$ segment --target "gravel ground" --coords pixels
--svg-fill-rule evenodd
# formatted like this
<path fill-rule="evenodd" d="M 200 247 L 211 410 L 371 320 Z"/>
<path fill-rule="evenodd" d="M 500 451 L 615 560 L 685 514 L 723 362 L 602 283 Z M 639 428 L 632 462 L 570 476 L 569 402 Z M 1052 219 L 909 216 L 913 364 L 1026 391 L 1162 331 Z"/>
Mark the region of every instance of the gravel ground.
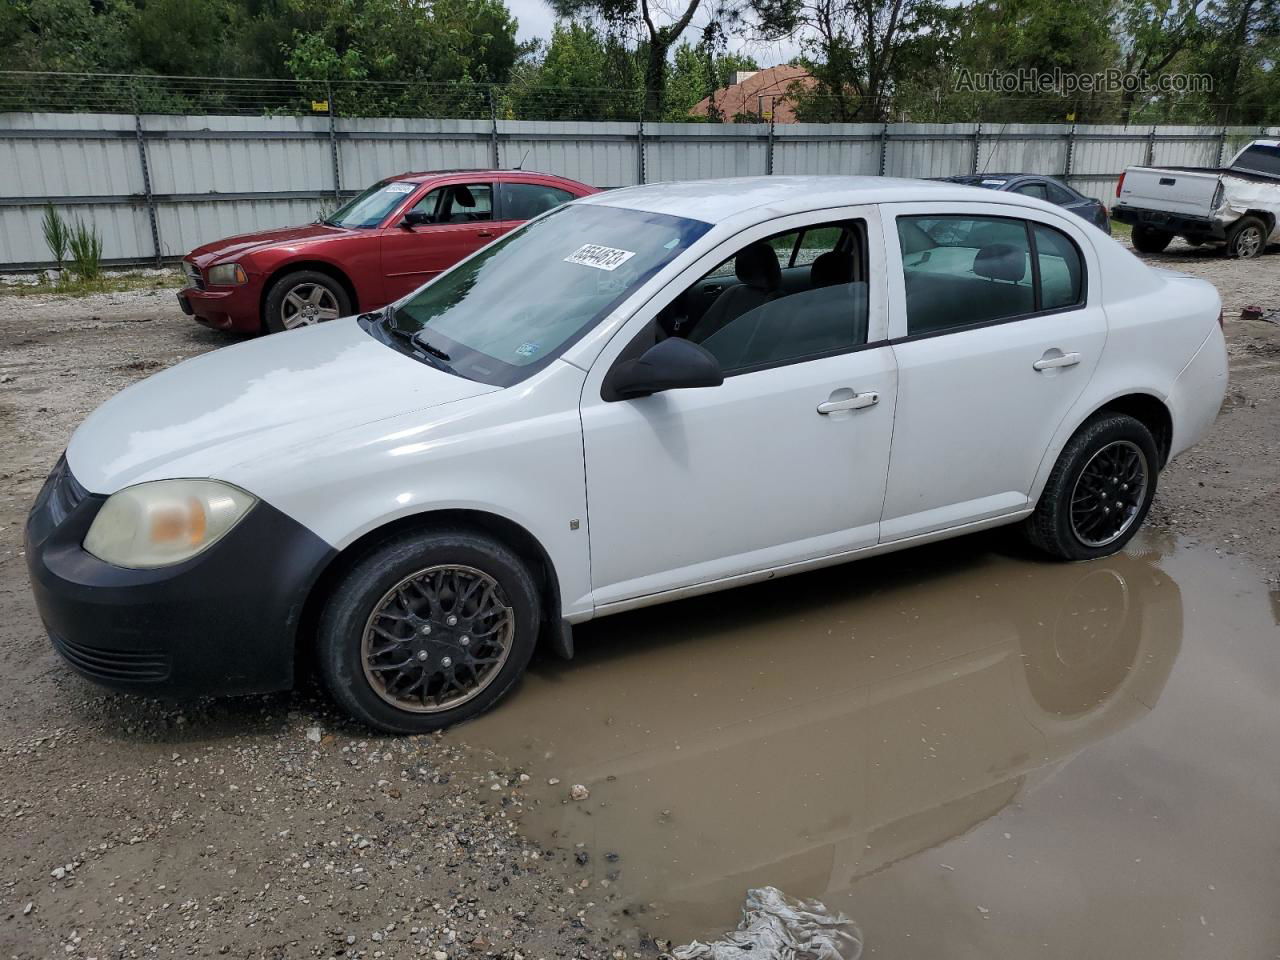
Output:
<path fill-rule="evenodd" d="M 0 610 L 0 759 L 10 772 L 0 782 L 0 954 L 22 958 L 179 956 L 294 957 L 625 956 L 656 952 L 641 915 L 621 913 L 613 892 L 577 879 L 588 851 L 534 849 L 519 834 L 528 783 L 556 777 L 555 768 L 515 770 L 466 747 L 466 728 L 436 738 L 378 739 L 342 720 L 313 689 L 271 697 L 187 704 L 180 709 L 105 693 L 67 673 L 49 650 L 30 600 L 21 550 L 24 512 L 75 426 L 88 412 L 128 383 L 188 356 L 233 342 L 180 316 L 169 291 L 142 291 L 80 298 L 0 296 Z M 1151 522 L 1227 552 L 1251 557 L 1276 576 L 1280 546 L 1280 324 L 1228 320 L 1233 384 L 1214 433 L 1164 474 Z M 1210 279 L 1221 289 L 1230 319 L 1246 304 L 1280 309 L 1280 256 L 1241 262 L 1178 245 L 1150 260 Z"/>

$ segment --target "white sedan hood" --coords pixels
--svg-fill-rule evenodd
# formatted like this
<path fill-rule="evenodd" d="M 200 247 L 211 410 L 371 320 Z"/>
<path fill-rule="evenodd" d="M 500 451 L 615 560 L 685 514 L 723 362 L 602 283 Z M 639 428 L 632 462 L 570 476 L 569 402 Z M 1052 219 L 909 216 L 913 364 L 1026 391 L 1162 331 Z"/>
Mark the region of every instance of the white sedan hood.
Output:
<path fill-rule="evenodd" d="M 93 412 L 73 435 L 67 454 L 72 473 L 92 493 L 109 494 L 137 482 L 178 477 L 215 477 L 236 464 L 267 457 L 325 438 L 345 428 L 472 397 L 500 389 L 449 374 L 404 355 L 370 336 L 351 318 L 224 348 L 186 361 L 127 388 Z"/>

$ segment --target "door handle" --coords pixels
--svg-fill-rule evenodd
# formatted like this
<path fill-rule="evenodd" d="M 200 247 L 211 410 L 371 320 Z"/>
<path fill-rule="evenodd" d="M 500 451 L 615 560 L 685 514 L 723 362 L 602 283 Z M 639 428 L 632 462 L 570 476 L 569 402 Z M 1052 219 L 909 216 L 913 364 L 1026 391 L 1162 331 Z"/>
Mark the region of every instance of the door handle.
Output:
<path fill-rule="evenodd" d="M 879 393 L 874 391 L 856 393 L 841 399 L 830 399 L 819 404 L 816 409 L 818 413 L 824 415 L 840 411 L 862 409 L 873 406 L 879 402 Z"/>
<path fill-rule="evenodd" d="M 483 238 L 490 238 L 494 236 L 494 232 L 485 230 L 486 231 L 479 231 L 477 234 L 478 237 Z"/>
<path fill-rule="evenodd" d="M 1033 363 L 1033 368 L 1038 371 L 1074 366 L 1080 362 L 1081 358 L 1079 352 L 1072 352 L 1050 357 L 1046 356 Z"/>

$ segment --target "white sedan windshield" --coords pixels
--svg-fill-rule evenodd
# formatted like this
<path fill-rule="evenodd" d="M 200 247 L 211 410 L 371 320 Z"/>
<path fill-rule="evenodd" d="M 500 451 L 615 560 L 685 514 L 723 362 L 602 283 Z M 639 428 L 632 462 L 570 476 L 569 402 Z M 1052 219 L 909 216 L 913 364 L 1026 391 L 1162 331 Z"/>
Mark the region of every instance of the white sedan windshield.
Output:
<path fill-rule="evenodd" d="M 502 386 L 517 382 L 549 362 L 709 229 L 709 224 L 695 220 L 600 205 L 568 205 L 511 233 L 420 290 L 397 308 L 389 319 L 395 333 L 415 335 L 419 345 L 461 375 Z"/>

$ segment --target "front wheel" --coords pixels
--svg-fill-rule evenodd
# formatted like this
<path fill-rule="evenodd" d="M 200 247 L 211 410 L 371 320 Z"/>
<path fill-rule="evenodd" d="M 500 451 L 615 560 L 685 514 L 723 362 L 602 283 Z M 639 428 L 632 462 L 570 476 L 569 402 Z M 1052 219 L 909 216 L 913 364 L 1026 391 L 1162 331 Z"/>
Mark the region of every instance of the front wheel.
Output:
<path fill-rule="evenodd" d="M 527 568 L 515 554 L 499 542 L 466 529 L 404 534 L 368 551 L 331 587 L 332 595 L 320 617 L 318 635 L 320 673 L 336 701 L 369 726 L 391 733 L 422 733 L 443 728 L 483 713 L 506 694 L 523 672 L 533 651 L 540 617 L 539 596 Z"/>
<path fill-rule="evenodd" d="M 1260 256 L 1265 249 L 1267 234 L 1264 222 L 1257 217 L 1247 216 L 1237 221 L 1228 232 L 1225 249 L 1228 256 L 1234 258 L 1252 258 Z"/>
<path fill-rule="evenodd" d="M 267 332 L 274 333 L 336 319 L 352 312 L 351 300 L 339 282 L 327 274 L 311 270 L 300 270 L 283 276 L 272 285 L 267 294 L 264 305 L 264 325 Z"/>
<path fill-rule="evenodd" d="M 1046 553 L 1065 560 L 1090 560 L 1119 552 L 1137 532 L 1147 514 L 1155 493 L 1160 454 L 1150 430 L 1143 423 L 1125 414 L 1105 412 L 1088 421 L 1068 442 L 1055 466 L 1033 515 L 1026 521 L 1025 530 L 1031 543 Z"/>

